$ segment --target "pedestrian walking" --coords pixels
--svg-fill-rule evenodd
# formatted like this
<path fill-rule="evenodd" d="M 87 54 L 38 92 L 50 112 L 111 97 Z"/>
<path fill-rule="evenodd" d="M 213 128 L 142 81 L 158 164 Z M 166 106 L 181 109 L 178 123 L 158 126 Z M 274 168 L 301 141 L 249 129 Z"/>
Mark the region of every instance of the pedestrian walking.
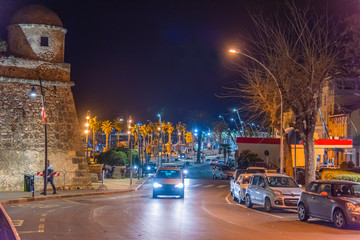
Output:
<path fill-rule="evenodd" d="M 54 174 L 53 166 L 51 165 L 49 160 L 47 161 L 48 167 L 47 172 L 47 176 L 45 176 L 46 175 L 45 172 L 46 172 L 44 169 L 44 181 L 45 181 L 45 177 L 47 177 L 47 183 L 49 183 L 50 182 L 53 189 L 53 194 L 56 194 L 56 188 L 53 182 L 53 172 Z M 46 193 L 45 192 L 45 187 L 44 189 L 41 193 L 42 194 Z M 46 187 L 48 186 L 44 186 Z"/>

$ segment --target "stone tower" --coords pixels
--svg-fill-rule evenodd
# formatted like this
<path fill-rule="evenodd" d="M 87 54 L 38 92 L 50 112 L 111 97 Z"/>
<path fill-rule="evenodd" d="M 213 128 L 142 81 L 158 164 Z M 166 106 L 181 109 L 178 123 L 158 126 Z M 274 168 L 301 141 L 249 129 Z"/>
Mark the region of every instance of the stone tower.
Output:
<path fill-rule="evenodd" d="M 55 184 L 59 187 L 64 186 L 64 175 L 65 177 L 65 188 L 88 188 L 91 183 L 88 168 L 82 147 L 79 126 L 71 88 L 75 84 L 70 79 L 70 64 L 64 62 L 65 35 L 67 31 L 63 26 L 59 17 L 52 11 L 41 5 L 30 5 L 19 10 L 13 17 L 8 28 L 8 42 L 0 44 L 0 183 L 0 190 L 23 190 L 24 174 L 33 174 L 44 169 L 44 142 L 45 136 L 41 113 L 42 105 L 40 97 L 31 98 L 29 94 L 34 86 L 40 95 L 40 79 L 44 88 L 45 103 L 47 118 L 48 158 L 56 171 L 62 172 L 61 177 L 55 177 Z M 41 189 L 43 180 L 40 176 L 35 181 L 37 189 Z"/>

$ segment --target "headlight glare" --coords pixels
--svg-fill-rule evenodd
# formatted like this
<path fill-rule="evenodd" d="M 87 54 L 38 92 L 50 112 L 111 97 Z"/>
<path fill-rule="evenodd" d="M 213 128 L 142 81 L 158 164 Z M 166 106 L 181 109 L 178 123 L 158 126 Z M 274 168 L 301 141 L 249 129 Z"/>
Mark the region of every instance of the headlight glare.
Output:
<path fill-rule="evenodd" d="M 183 188 L 184 186 L 184 184 L 180 182 L 181 183 L 176 184 L 175 187 L 179 188 Z"/>
<path fill-rule="evenodd" d="M 158 188 L 163 186 L 162 185 L 158 183 L 155 182 L 153 185 L 154 188 Z"/>
<path fill-rule="evenodd" d="M 188 170 L 184 170 L 183 173 L 187 174 L 188 172 Z"/>

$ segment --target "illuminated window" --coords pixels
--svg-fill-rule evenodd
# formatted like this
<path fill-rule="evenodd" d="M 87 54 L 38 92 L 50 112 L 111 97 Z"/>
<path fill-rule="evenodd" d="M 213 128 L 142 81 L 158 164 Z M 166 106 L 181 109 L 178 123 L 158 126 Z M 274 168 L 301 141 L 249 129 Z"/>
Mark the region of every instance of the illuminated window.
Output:
<path fill-rule="evenodd" d="M 40 41 L 40 45 L 46 47 L 50 46 L 49 45 L 49 38 L 47 37 L 41 37 Z"/>

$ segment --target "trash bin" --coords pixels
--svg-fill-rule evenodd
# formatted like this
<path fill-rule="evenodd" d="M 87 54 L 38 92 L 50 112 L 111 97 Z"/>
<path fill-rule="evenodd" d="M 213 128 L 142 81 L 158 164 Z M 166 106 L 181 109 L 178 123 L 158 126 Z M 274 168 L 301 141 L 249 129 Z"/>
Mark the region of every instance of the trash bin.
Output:
<path fill-rule="evenodd" d="M 34 190 L 34 176 L 30 174 L 26 174 L 25 176 L 24 174 L 24 192 L 33 192 Z"/>

